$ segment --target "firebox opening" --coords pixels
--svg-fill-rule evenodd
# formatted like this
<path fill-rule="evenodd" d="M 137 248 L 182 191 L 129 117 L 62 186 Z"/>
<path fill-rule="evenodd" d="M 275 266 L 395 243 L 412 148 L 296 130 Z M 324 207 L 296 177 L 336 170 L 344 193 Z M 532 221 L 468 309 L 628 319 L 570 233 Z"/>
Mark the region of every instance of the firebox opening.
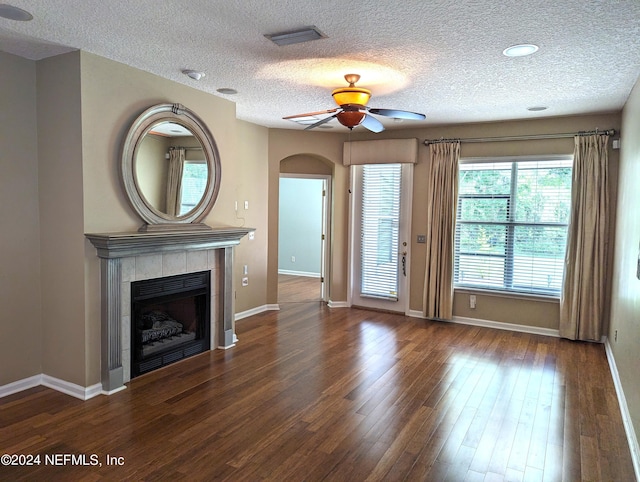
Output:
<path fill-rule="evenodd" d="M 131 378 L 174 362 L 210 349 L 210 271 L 201 272 L 135 282 L 131 284 L 132 296 L 132 311 L 133 317 L 131 325 L 132 361 Z"/>

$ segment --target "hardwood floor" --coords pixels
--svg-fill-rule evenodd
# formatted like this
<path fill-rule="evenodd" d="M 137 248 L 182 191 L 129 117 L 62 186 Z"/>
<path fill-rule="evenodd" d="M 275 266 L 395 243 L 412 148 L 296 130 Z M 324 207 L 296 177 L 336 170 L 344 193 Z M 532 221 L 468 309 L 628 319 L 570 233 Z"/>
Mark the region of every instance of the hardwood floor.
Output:
<path fill-rule="evenodd" d="M 300 302 L 321 301 L 321 283 L 319 278 L 278 274 L 278 303 Z"/>
<path fill-rule="evenodd" d="M 242 320 L 237 324 L 238 346 L 206 353 L 134 379 L 125 391 L 83 402 L 42 387 L 0 399 L 0 453 L 41 455 L 41 465 L 29 467 L 0 467 L 0 480 L 151 480 L 174 479 L 206 480 L 349 481 L 379 480 L 476 481 L 523 480 L 560 481 L 599 480 L 634 481 L 631 459 L 603 346 L 540 336 L 415 319 L 397 315 L 354 309 L 329 309 L 318 303 L 289 303 L 278 312 L 268 312 Z M 96 455 L 103 466 L 45 465 L 44 454 L 73 454 Z M 123 465 L 106 465 L 107 456 L 122 457 Z"/>

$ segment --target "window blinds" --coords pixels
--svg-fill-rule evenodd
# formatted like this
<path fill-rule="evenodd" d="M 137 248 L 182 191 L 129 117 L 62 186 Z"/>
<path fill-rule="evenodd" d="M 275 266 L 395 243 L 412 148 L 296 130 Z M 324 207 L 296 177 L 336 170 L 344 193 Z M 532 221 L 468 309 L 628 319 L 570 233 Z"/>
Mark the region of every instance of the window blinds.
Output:
<path fill-rule="evenodd" d="M 361 296 L 398 300 L 398 268 L 401 179 L 401 164 L 396 164 L 363 165 L 362 182 L 361 186 L 362 194 L 361 235 L 361 283 L 360 292 Z"/>
<path fill-rule="evenodd" d="M 454 283 L 457 287 L 470 287 L 558 296 L 562 285 L 568 223 L 571 203 L 571 176 L 572 160 L 533 160 L 513 162 L 485 162 L 461 163 L 459 170 L 459 187 L 455 244 Z"/>

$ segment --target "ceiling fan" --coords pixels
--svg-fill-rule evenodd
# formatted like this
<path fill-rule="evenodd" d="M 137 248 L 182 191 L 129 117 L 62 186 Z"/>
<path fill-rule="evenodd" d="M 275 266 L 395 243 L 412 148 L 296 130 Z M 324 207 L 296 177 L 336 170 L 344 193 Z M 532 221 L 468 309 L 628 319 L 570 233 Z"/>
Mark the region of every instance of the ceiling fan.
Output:
<path fill-rule="evenodd" d="M 351 129 L 360 125 L 373 132 L 377 133 L 384 130 L 382 123 L 367 113 L 401 119 L 416 120 L 425 120 L 425 115 L 423 114 L 400 110 L 371 108 L 366 105 L 372 95 L 370 90 L 354 86 L 361 76 L 357 74 L 348 74 L 343 77 L 349 83 L 348 87 L 335 89 L 332 93 L 334 100 L 339 107 L 332 109 L 284 117 L 283 119 L 294 119 L 302 117 L 311 117 L 323 114 L 334 114 L 304 128 L 308 130 L 317 127 L 335 118 L 343 125 Z"/>

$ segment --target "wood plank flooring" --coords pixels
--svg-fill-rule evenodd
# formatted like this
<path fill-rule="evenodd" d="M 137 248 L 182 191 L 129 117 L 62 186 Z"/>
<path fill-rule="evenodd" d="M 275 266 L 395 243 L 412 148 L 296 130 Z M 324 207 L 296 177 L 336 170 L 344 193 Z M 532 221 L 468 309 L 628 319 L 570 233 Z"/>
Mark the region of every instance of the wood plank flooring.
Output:
<path fill-rule="evenodd" d="M 540 336 L 415 319 L 397 315 L 354 309 L 329 309 L 318 303 L 289 303 L 278 312 L 267 312 L 237 322 L 238 345 L 233 348 L 205 353 L 132 380 L 125 391 L 83 402 L 41 386 L 0 400 L 0 453 L 42 455 L 41 466 L 0 468 L 0 480 L 163 480 L 170 479 L 252 481 L 383 481 L 525 481 L 634 480 L 631 459 L 603 346 Z M 96 455 L 103 466 L 45 465 L 44 454 L 73 454 Z M 123 465 L 106 465 L 107 455 L 122 458 Z"/>
<path fill-rule="evenodd" d="M 278 303 L 300 302 L 321 301 L 321 285 L 320 278 L 307 277 L 290 275 L 278 274 Z"/>

